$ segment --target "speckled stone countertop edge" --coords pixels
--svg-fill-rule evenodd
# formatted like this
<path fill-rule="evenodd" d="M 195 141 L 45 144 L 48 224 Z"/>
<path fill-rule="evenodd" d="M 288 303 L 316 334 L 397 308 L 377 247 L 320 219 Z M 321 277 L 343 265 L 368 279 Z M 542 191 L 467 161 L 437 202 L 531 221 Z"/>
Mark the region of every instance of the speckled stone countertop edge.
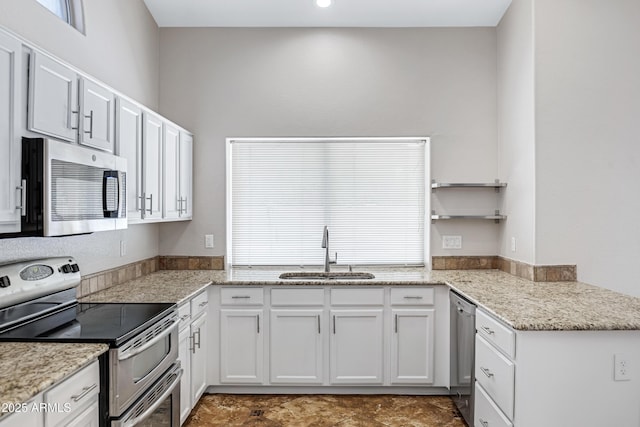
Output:
<path fill-rule="evenodd" d="M 108 350 L 109 346 L 105 344 L 55 343 L 29 342 L 0 342 L 0 352 L 4 353 L 0 360 L 3 371 L 2 385 L 0 387 L 0 404 L 7 403 L 24 403 L 41 393 L 60 383 L 83 368 L 87 366 Z M 7 356 L 15 353 L 19 357 L 19 362 L 11 362 Z M 0 412 L 0 419 L 10 415 L 10 412 Z M 18 363 L 14 368 L 12 363 Z"/>

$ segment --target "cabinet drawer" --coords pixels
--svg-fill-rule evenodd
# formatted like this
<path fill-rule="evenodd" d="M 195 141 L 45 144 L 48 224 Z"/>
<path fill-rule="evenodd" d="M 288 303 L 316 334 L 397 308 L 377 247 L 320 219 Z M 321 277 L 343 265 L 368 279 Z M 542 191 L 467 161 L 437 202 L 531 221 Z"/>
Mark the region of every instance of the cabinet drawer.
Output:
<path fill-rule="evenodd" d="M 434 305 L 435 293 L 434 288 L 395 288 L 391 288 L 391 305 Z"/>
<path fill-rule="evenodd" d="M 192 318 L 196 318 L 199 314 L 205 310 L 208 304 L 208 293 L 205 291 L 199 294 L 191 299 L 191 314 Z"/>
<path fill-rule="evenodd" d="M 476 329 L 481 336 L 496 346 L 508 356 L 513 359 L 515 355 L 515 331 L 504 325 L 481 310 L 477 310 L 476 315 Z"/>
<path fill-rule="evenodd" d="M 324 288 L 298 288 L 294 289 L 271 289 L 271 306 L 288 306 L 292 305 L 299 306 L 324 306 Z"/>
<path fill-rule="evenodd" d="M 233 287 L 229 288 L 221 288 L 221 305 L 263 305 L 264 293 L 263 288 L 243 287 Z"/>
<path fill-rule="evenodd" d="M 45 424 L 53 426 L 58 424 L 66 418 L 72 418 L 78 415 L 87 404 L 97 398 L 99 391 L 99 376 L 98 361 L 94 362 L 44 393 L 44 401 L 49 407 L 60 408 L 60 411 L 49 411 L 45 412 Z"/>
<path fill-rule="evenodd" d="M 515 368 L 514 363 L 507 358 L 482 337 L 476 333 L 475 377 L 477 381 L 484 389 L 502 411 L 506 414 L 509 419 L 513 419 L 514 395 L 514 386 Z"/>
<path fill-rule="evenodd" d="M 178 306 L 179 328 L 180 331 L 189 325 L 191 320 L 191 305 L 189 301 L 188 301 Z"/>
<path fill-rule="evenodd" d="M 361 288 L 357 289 L 343 289 L 339 288 L 337 289 L 331 289 L 331 305 L 348 305 L 352 306 L 365 305 L 383 305 L 384 301 L 384 288 L 369 288 L 365 289 Z"/>
<path fill-rule="evenodd" d="M 473 422 L 475 427 L 514 427 L 511 422 L 500 410 L 478 383 L 476 381 L 475 388 L 475 397 L 474 420 Z"/>

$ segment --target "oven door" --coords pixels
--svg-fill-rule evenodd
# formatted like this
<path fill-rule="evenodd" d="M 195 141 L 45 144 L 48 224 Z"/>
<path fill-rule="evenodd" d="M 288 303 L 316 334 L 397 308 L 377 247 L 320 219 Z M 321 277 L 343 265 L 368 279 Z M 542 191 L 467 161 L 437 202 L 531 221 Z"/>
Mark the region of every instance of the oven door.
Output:
<path fill-rule="evenodd" d="M 109 411 L 110 416 L 119 417 L 178 359 L 178 330 L 177 313 L 172 313 L 119 347 L 110 350 L 110 370 Z"/>
<path fill-rule="evenodd" d="M 164 426 L 179 427 L 180 423 L 180 381 L 183 371 L 180 367 L 180 363 L 176 362 L 173 366 L 136 401 L 120 418 L 111 420 L 111 427 L 129 427 L 133 426 L 144 427 L 151 427 Z"/>

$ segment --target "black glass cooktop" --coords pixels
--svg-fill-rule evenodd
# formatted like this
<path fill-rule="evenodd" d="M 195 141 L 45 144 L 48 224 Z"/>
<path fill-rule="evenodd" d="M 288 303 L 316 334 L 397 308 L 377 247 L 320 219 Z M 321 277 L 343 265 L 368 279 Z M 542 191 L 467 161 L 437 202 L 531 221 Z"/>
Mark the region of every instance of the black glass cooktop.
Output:
<path fill-rule="evenodd" d="M 64 342 L 95 342 L 106 343 L 112 346 L 117 346 L 130 339 L 168 314 L 175 308 L 175 304 L 167 303 L 80 303 L 66 309 L 0 334 L 0 341 L 41 341 Z"/>

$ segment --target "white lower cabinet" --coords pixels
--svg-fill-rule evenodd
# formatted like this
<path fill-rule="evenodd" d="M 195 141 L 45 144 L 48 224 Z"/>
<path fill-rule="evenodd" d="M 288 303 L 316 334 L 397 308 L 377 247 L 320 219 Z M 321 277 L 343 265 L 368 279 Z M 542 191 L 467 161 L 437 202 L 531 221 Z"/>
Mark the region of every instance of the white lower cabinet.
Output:
<path fill-rule="evenodd" d="M 180 424 L 184 423 L 190 412 L 202 395 L 207 385 L 207 369 L 209 337 L 208 328 L 208 293 L 204 291 L 178 306 L 178 311 L 180 320 L 178 357 L 183 371 L 180 387 Z"/>
<path fill-rule="evenodd" d="M 263 355 L 264 351 L 264 332 L 263 327 L 264 313 L 263 309 L 221 309 L 220 314 L 220 382 L 231 384 L 262 384 L 264 379 L 263 373 L 264 369 Z"/>
<path fill-rule="evenodd" d="M 509 419 L 502 413 L 498 407 L 477 382 L 475 388 L 474 426 L 479 427 L 512 427 L 513 425 Z"/>
<path fill-rule="evenodd" d="M 428 384 L 434 382 L 434 327 L 435 309 L 393 309 L 392 313 L 393 329 L 391 337 L 391 384 Z"/>
<path fill-rule="evenodd" d="M 383 343 L 383 309 L 358 309 L 356 310 L 331 310 L 332 326 L 330 344 L 330 375 L 332 384 L 382 384 L 383 380 L 384 365 L 383 356 L 384 352 Z"/>
<path fill-rule="evenodd" d="M 40 393 L 26 403 L 20 405 L 20 409 L 9 405 L 7 409 L 9 413 L 0 418 L 0 427 L 44 427 L 44 417 L 41 411 L 32 410 L 32 408 L 40 406 L 43 402 L 43 395 Z"/>
<path fill-rule="evenodd" d="M 323 310 L 319 309 L 304 310 L 286 309 L 272 309 L 270 313 L 269 347 L 270 351 L 270 383 L 275 384 L 321 384 L 323 380 L 323 344 L 326 331 L 324 326 L 324 319 Z"/>
<path fill-rule="evenodd" d="M 385 391 L 375 386 L 440 387 L 444 394 L 448 383 L 448 311 L 437 307 L 448 307 L 448 289 L 444 287 L 422 286 L 403 287 L 387 286 L 294 286 L 225 286 L 211 288 L 212 313 L 218 324 L 211 335 L 217 347 L 212 353 L 213 367 L 209 377 L 211 386 L 242 386 L 319 387 L 343 388 L 365 386 L 370 390 Z M 268 388 L 244 387 L 252 392 L 260 392 Z"/>

